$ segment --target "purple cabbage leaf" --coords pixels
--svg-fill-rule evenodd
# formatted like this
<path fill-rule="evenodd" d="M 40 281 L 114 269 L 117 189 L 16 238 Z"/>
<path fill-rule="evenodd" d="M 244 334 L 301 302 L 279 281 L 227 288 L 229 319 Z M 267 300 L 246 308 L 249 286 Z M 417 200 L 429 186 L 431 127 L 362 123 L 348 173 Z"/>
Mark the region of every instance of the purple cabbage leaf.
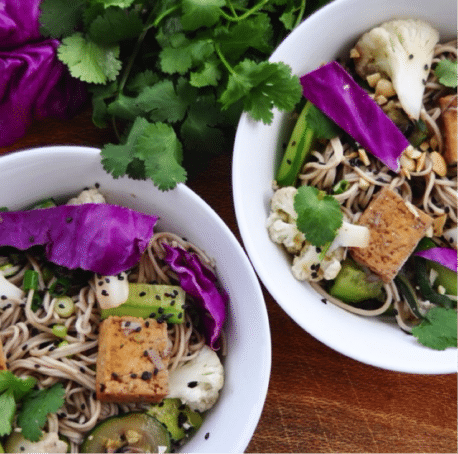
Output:
<path fill-rule="evenodd" d="M 65 205 L 49 208 L 21 211 L 8 211 L 0 213 L 0 246 L 11 246 L 24 251 L 33 246 L 40 245 L 44 246 L 47 260 L 70 269 L 80 268 L 104 275 L 115 275 L 136 265 L 147 246 L 152 235 L 157 217 L 138 212 L 127 208 L 114 205 L 89 203 L 81 205 Z"/>
<path fill-rule="evenodd" d="M 415 255 L 435 262 L 446 267 L 455 272 L 457 272 L 457 252 L 455 249 L 443 247 L 432 247 L 432 248 L 421 250 L 416 252 Z"/>
<path fill-rule="evenodd" d="M 337 61 L 332 61 L 304 75 L 300 79 L 305 97 L 358 142 L 363 147 L 370 152 L 392 170 L 398 172 L 400 168 L 399 159 L 402 153 L 410 144 L 406 138 L 394 123 L 358 84 L 344 68 Z"/>
<path fill-rule="evenodd" d="M 220 337 L 222 328 L 225 321 L 228 302 L 228 295 L 217 287 L 217 278 L 214 273 L 202 264 L 197 254 L 185 250 L 179 247 L 174 247 L 164 244 L 166 252 L 165 261 L 178 276 L 181 287 L 196 300 L 206 336 L 206 343 L 214 350 L 220 349 Z"/>
<path fill-rule="evenodd" d="M 49 117 L 63 119 L 69 119 L 79 112 L 88 98 L 86 86 L 83 82 L 71 77 L 66 66 L 57 59 L 58 40 L 40 37 L 39 26 L 39 10 L 40 0 L 32 0 L 10 1 L 0 0 L 0 147 L 11 145 L 25 134 L 32 121 Z"/>

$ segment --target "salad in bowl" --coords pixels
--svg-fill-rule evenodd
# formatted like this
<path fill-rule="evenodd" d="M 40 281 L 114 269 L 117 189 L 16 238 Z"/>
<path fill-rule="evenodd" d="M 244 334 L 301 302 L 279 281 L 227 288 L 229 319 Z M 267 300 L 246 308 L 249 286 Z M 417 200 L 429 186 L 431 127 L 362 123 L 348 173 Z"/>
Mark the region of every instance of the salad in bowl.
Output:
<path fill-rule="evenodd" d="M 301 84 L 303 97 L 295 112 L 284 114 L 278 112 L 271 125 L 257 125 L 243 115 L 237 132 L 233 170 L 233 181 L 236 212 L 243 241 L 261 279 L 277 301 L 302 327 L 331 347 L 358 360 L 381 367 L 407 372 L 439 373 L 456 371 L 456 230 L 457 226 L 456 115 L 456 10 L 449 2 L 431 5 L 421 2 L 414 5 L 371 2 L 361 17 L 354 17 L 358 2 L 348 0 L 327 5 L 308 19 L 281 44 L 272 56 L 291 65 Z M 337 26 L 337 20 L 346 22 L 345 30 L 337 28 L 337 36 L 320 36 L 317 30 Z M 257 171 L 251 182 L 244 178 L 243 170 L 256 165 Z"/>

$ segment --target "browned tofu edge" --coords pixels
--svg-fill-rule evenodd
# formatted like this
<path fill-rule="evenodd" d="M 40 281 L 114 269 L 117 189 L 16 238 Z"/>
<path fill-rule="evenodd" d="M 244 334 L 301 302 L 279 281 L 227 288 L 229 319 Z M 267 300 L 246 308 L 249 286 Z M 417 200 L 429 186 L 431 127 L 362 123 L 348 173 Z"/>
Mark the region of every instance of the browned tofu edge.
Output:
<path fill-rule="evenodd" d="M 400 195 L 385 186 L 374 198 L 370 203 L 359 220 L 358 224 L 367 226 L 370 230 L 370 239 L 369 244 L 366 248 L 349 247 L 351 256 L 359 263 L 365 265 L 380 277 L 386 283 L 391 282 L 410 256 L 418 243 L 432 224 L 434 219 L 417 208 L 418 218 L 411 212 Z M 401 214 L 402 210 L 402 219 L 396 216 Z"/>
<path fill-rule="evenodd" d="M 457 99 L 456 95 L 450 95 L 438 99 L 442 110 L 441 117 L 441 125 L 443 129 L 444 139 L 444 158 L 448 165 L 453 165 L 457 163 Z"/>

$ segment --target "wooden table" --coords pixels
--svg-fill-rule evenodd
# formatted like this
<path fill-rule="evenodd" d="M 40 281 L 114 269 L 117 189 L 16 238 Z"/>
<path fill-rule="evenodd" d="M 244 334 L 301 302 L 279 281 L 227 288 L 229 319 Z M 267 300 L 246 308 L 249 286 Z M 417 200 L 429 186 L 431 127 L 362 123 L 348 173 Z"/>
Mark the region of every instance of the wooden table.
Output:
<path fill-rule="evenodd" d="M 313 338 L 290 319 L 263 288 L 270 320 L 273 347 L 272 370 L 269 389 L 262 416 L 246 452 L 457 452 L 457 375 L 412 375 L 386 371 L 359 363 L 330 349 Z M 0 149 L 0 154 L 26 148 L 55 144 L 70 144 L 100 147 L 113 139 L 109 130 L 99 130 L 92 126 L 90 112 L 85 111 L 70 122 L 48 120 L 33 124 L 27 135 L 12 146 Z M 213 207 L 240 241 L 232 200 L 231 181 L 231 152 L 215 157 L 210 168 L 188 181 L 188 185 Z"/>

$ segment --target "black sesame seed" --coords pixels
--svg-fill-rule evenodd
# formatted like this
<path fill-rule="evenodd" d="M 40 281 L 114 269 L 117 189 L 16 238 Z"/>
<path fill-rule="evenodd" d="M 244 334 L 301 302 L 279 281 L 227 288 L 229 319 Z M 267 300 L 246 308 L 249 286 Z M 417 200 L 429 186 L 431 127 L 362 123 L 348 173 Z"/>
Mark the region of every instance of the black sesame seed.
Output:
<path fill-rule="evenodd" d="M 86 406 L 83 402 L 81 405 L 81 410 L 85 410 L 86 408 Z"/>
<path fill-rule="evenodd" d="M 174 306 L 176 302 L 175 300 L 172 300 L 170 303 L 171 306 Z"/>
<path fill-rule="evenodd" d="M 80 370 L 81 373 L 85 373 L 85 369 L 82 365 L 79 370 Z"/>
<path fill-rule="evenodd" d="M 322 298 L 321 301 L 322 303 L 327 304 L 327 299 L 326 298 Z"/>
<path fill-rule="evenodd" d="M 152 312 L 149 316 L 149 318 L 155 318 L 156 317 L 156 313 L 154 312 Z"/>
<path fill-rule="evenodd" d="M 322 251 L 320 247 L 316 247 L 316 251 L 317 253 L 321 253 L 321 251 Z"/>
<path fill-rule="evenodd" d="M 29 242 L 31 243 L 35 242 L 35 237 L 34 236 L 30 236 L 29 238 Z"/>
<path fill-rule="evenodd" d="M 7 296 L 5 295 L 1 295 L 1 299 L 4 300 L 8 299 L 7 298 Z"/>
<path fill-rule="evenodd" d="M 126 321 L 125 324 L 126 327 L 130 326 L 131 322 L 130 321 Z"/>
<path fill-rule="evenodd" d="M 157 311 L 159 314 L 163 314 L 164 312 L 164 308 L 160 307 L 157 309 Z"/>
<path fill-rule="evenodd" d="M 40 367 L 40 365 L 38 364 L 34 364 L 34 367 L 37 369 L 41 368 Z"/>
<path fill-rule="evenodd" d="M 151 379 L 152 377 L 152 373 L 148 371 L 146 371 L 142 373 L 141 378 L 141 379 L 146 381 L 147 380 Z"/>
<path fill-rule="evenodd" d="M 293 146 L 295 146 L 297 142 L 296 141 L 292 141 L 291 144 Z"/>
<path fill-rule="evenodd" d="M 100 184 L 99 183 L 95 183 L 95 188 L 97 188 L 97 190 L 100 186 Z"/>
<path fill-rule="evenodd" d="M 100 392 L 104 392 L 106 388 L 105 384 L 102 383 L 100 386 Z"/>
<path fill-rule="evenodd" d="M 105 278 L 105 282 L 108 283 L 110 283 L 110 279 L 109 278 Z"/>
<path fill-rule="evenodd" d="M 210 435 L 210 434 L 211 433 L 207 432 L 204 437 L 206 441 L 207 439 L 208 441 L 208 439 Z"/>
<path fill-rule="evenodd" d="M 28 345 L 26 344 L 25 343 L 22 347 L 22 350 L 25 351 L 27 349 Z"/>
<path fill-rule="evenodd" d="M 183 426 L 187 421 L 188 418 L 187 417 L 185 413 L 179 411 L 177 419 L 177 423 L 179 428 L 183 427 Z"/>
<path fill-rule="evenodd" d="M 125 279 L 125 277 L 123 275 L 119 275 L 117 276 L 118 280 L 122 280 L 121 281 Z"/>
<path fill-rule="evenodd" d="M 428 64 L 425 64 L 424 66 L 424 70 L 427 71 L 429 68 Z"/>
<path fill-rule="evenodd" d="M 178 312 L 177 318 L 180 319 L 183 317 L 183 313 L 181 311 L 179 314 Z M 190 326 L 189 321 L 187 325 L 189 324 Z"/>
<path fill-rule="evenodd" d="M 318 273 L 314 271 L 314 272 L 311 273 L 311 277 L 315 279 L 318 277 Z"/>
<path fill-rule="evenodd" d="M 174 289 L 173 294 L 175 297 L 178 296 L 178 292 L 179 291 L 175 290 Z"/>
<path fill-rule="evenodd" d="M 409 59 L 413 59 L 414 57 L 413 53 L 412 55 L 411 53 L 409 56 Z"/>
<path fill-rule="evenodd" d="M 103 281 L 99 281 L 98 284 L 100 286 L 104 285 L 104 282 Z"/>
<path fill-rule="evenodd" d="M 70 216 L 69 215 L 66 219 L 67 224 L 68 223 L 71 223 L 73 220 L 74 219 Z"/>
<path fill-rule="evenodd" d="M 104 296 L 108 296 L 109 295 L 107 291 L 107 289 L 106 291 L 105 289 L 101 291 L 101 294 Z"/>
<path fill-rule="evenodd" d="M 422 79 L 422 84 L 425 85 L 426 85 L 426 79 Z"/>
<path fill-rule="evenodd" d="M 117 380 L 118 378 L 118 374 L 114 372 L 111 374 L 111 378 L 114 380 Z"/>
<path fill-rule="evenodd" d="M 141 331 L 142 329 L 142 327 L 141 326 L 137 326 L 139 327 L 135 328 L 134 332 L 138 332 L 137 333 Z"/>
<path fill-rule="evenodd" d="M 136 373 L 132 373 L 131 372 L 130 377 L 134 379 L 137 378 L 137 374 Z"/>
<path fill-rule="evenodd" d="M 161 300 L 161 296 L 160 295 L 156 295 L 155 297 L 157 300 Z"/>
<path fill-rule="evenodd" d="M 150 325 L 150 322 L 149 321 L 145 321 L 145 326 L 147 329 Z"/>
<path fill-rule="evenodd" d="M 51 346 L 49 349 L 49 351 L 53 351 L 57 348 L 55 346 Z"/>
<path fill-rule="evenodd" d="M 181 404 L 178 408 L 179 411 L 182 411 L 186 409 L 186 404 Z"/>
<path fill-rule="evenodd" d="M 142 297 L 146 295 L 146 292 L 143 291 L 139 293 L 139 296 Z"/>
<path fill-rule="evenodd" d="M 287 161 L 287 164 L 291 165 L 291 160 L 289 159 L 287 159 L 286 163 Z"/>
<path fill-rule="evenodd" d="M 58 306 L 60 308 L 65 308 L 65 304 L 63 303 L 59 303 Z"/>
<path fill-rule="evenodd" d="M 144 350 L 143 355 L 144 357 L 148 357 L 148 351 L 146 350 Z"/>
<path fill-rule="evenodd" d="M 164 405 L 164 401 L 161 401 L 158 405 L 158 407 L 163 407 Z"/>
<path fill-rule="evenodd" d="M 12 305 L 13 304 L 10 303 L 6 304 L 3 308 L 4 310 L 8 309 L 12 307 Z"/>
<path fill-rule="evenodd" d="M 196 381 L 190 381 L 192 382 L 188 382 L 187 386 L 190 388 L 193 388 L 197 386 L 198 384 L 198 382 Z"/>
<path fill-rule="evenodd" d="M 159 369 L 156 367 L 153 372 L 154 376 L 155 376 L 159 373 Z"/>

